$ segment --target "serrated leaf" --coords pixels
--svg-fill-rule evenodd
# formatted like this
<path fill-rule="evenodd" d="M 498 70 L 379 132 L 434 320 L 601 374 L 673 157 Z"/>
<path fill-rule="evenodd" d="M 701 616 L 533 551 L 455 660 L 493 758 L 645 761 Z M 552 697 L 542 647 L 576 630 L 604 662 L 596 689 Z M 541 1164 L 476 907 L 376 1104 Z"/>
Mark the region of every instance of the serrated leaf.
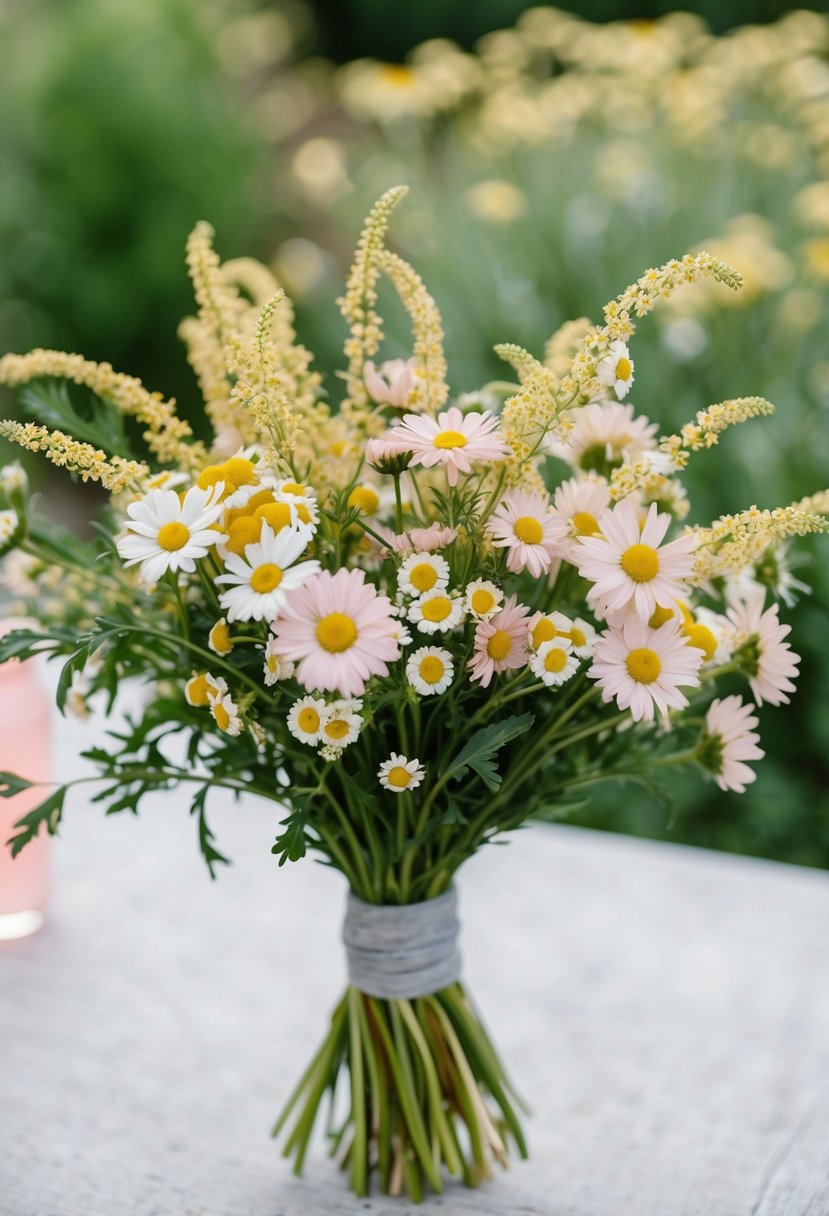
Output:
<path fill-rule="evenodd" d="M 37 807 L 15 823 L 14 827 L 20 830 L 7 841 L 13 858 L 17 856 L 27 844 L 38 835 L 40 829 L 44 824 L 50 836 L 56 833 L 62 815 L 63 805 L 68 786 L 60 786 Z"/>
<path fill-rule="evenodd" d="M 455 780 L 461 779 L 471 767 L 492 792 L 497 790 L 502 782 L 493 758 L 499 749 L 529 729 L 535 719 L 532 713 L 510 717 L 482 728 L 473 734 L 448 768 Z"/>
<path fill-rule="evenodd" d="M 0 770 L 0 797 L 5 798 L 10 798 L 23 791 L 32 787 L 34 783 L 16 774 L 6 771 Z"/>
<path fill-rule="evenodd" d="M 214 844 L 215 838 L 207 822 L 205 810 L 205 804 L 209 786 L 205 783 L 192 799 L 190 813 L 198 815 L 198 833 L 200 850 L 209 870 L 211 879 L 216 879 L 215 868 L 217 864 L 229 864 L 229 859 L 219 851 Z"/>
<path fill-rule="evenodd" d="M 306 813 L 304 809 L 300 808 L 295 810 L 285 819 L 281 821 L 281 825 L 285 830 L 277 837 L 271 850 L 273 854 L 279 855 L 279 863 L 280 867 L 288 861 L 296 862 L 305 856 L 307 849 L 305 837 Z"/>
<path fill-rule="evenodd" d="M 90 443 L 97 448 L 129 458 L 130 452 L 122 415 L 104 400 L 90 394 L 88 414 L 81 414 L 73 402 L 65 381 L 56 379 L 37 379 L 21 389 L 19 398 L 24 411 L 46 426 L 68 433 L 73 439 Z"/>

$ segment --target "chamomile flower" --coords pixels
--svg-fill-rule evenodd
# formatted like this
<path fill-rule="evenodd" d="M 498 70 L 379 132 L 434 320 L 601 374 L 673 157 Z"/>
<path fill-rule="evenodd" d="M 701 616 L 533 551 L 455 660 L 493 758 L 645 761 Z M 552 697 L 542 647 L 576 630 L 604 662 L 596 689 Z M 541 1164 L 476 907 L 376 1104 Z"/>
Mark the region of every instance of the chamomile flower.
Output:
<path fill-rule="evenodd" d="M 448 585 L 450 574 L 449 563 L 440 554 L 414 552 L 404 559 L 397 576 L 397 587 L 407 595 L 416 597 L 433 590 L 444 590 Z"/>
<path fill-rule="evenodd" d="M 20 523 L 18 512 L 13 509 L 0 510 L 0 548 L 12 541 L 19 529 Z"/>
<path fill-rule="evenodd" d="M 596 364 L 596 377 L 601 383 L 613 388 L 618 398 L 622 398 L 626 396 L 634 380 L 634 368 L 627 345 L 622 340 L 617 340 L 610 343 L 607 355 Z"/>
<path fill-rule="evenodd" d="M 228 687 L 223 678 L 219 677 L 214 677 L 209 673 L 196 673 L 186 682 L 184 690 L 186 702 L 191 706 L 198 708 L 205 708 L 209 705 L 210 697 L 219 695 L 226 692 Z"/>
<path fill-rule="evenodd" d="M 524 666 L 527 662 L 527 634 L 529 609 L 518 603 L 515 595 L 505 601 L 503 608 L 489 620 L 478 624 L 475 635 L 473 656 L 468 665 L 471 681 L 480 683 L 483 688 L 488 687 L 494 675 Z"/>
<path fill-rule="evenodd" d="M 579 668 L 578 660 L 573 651 L 572 642 L 562 637 L 558 637 L 553 640 L 544 642 L 529 662 L 532 672 L 548 686 L 559 686 L 571 678 Z"/>
<path fill-rule="evenodd" d="M 479 578 L 467 585 L 464 599 L 466 610 L 477 620 L 488 620 L 497 613 L 503 601 L 503 591 L 493 582 Z"/>
<path fill-rule="evenodd" d="M 507 568 L 517 574 L 526 568 L 535 579 L 549 571 L 553 558 L 561 554 L 561 543 L 566 534 L 564 525 L 551 509 L 547 495 L 532 494 L 523 490 L 515 489 L 507 492 L 491 517 L 487 526 L 494 546 L 508 548 Z"/>
<path fill-rule="evenodd" d="M 447 633 L 459 625 L 464 615 L 463 599 L 451 595 L 445 590 L 436 589 L 427 592 L 412 602 L 408 610 L 408 618 L 422 634 Z"/>
<path fill-rule="evenodd" d="M 407 414 L 401 423 L 384 436 L 381 441 L 399 452 L 412 452 L 411 464 L 430 468 L 440 464 L 445 467 L 449 486 L 456 486 L 460 473 L 470 473 L 473 461 L 499 461 L 505 453 L 504 441 L 497 432 L 498 418 L 488 413 L 471 412 L 465 415 L 454 406 L 433 418 L 427 415 Z"/>
<path fill-rule="evenodd" d="M 720 788 L 726 791 L 745 792 L 745 787 L 756 779 L 756 773 L 744 762 L 762 759 L 765 753 L 758 745 L 760 737 L 755 730 L 759 720 L 737 694 L 722 699 L 713 700 L 706 716 L 705 728 L 697 745 L 696 756 L 698 763 L 712 775 Z"/>
<path fill-rule="evenodd" d="M 406 623 L 402 621 L 398 621 L 396 628 L 393 635 L 398 645 L 401 649 L 412 644 L 413 638 L 412 634 Z"/>
<path fill-rule="evenodd" d="M 226 618 L 222 616 L 214 625 L 211 629 L 208 635 L 208 648 L 218 655 L 224 656 L 232 652 L 233 646 Z"/>
<path fill-rule="evenodd" d="M 362 700 L 342 699 L 329 704 L 323 712 L 321 722 L 320 740 L 325 746 L 342 750 L 358 739 L 363 723 L 363 719 L 360 712 L 362 708 Z"/>
<path fill-rule="evenodd" d="M 658 512 L 653 503 L 641 528 L 634 507 L 625 499 L 603 513 L 599 521 L 602 536 L 583 536 L 578 539 L 579 550 L 572 557 L 581 575 L 594 583 L 589 598 L 601 604 L 605 614 L 633 611 L 646 623 L 659 605 L 666 606 L 687 594 L 686 581 L 694 570 L 692 552 L 697 542 L 693 535 L 682 536 L 666 545 L 661 545 L 672 517 Z"/>
<path fill-rule="evenodd" d="M 181 499 L 173 490 L 155 489 L 141 499 L 128 505 L 127 534 L 117 541 L 117 550 L 127 567 L 140 563 L 140 579 L 149 584 L 156 583 L 167 571 L 193 573 L 196 568 L 196 561 L 206 556 L 210 548 L 224 537 L 213 527 L 224 509 L 221 502 L 222 482 L 205 489 L 193 486 Z"/>
<path fill-rule="evenodd" d="M 597 637 L 597 633 L 593 625 L 581 618 L 575 618 L 570 627 L 569 635 L 573 648 L 573 653 L 580 658 L 587 658 L 592 656 Z"/>
<path fill-rule="evenodd" d="M 598 518 L 610 504 L 609 490 L 606 481 L 591 475 L 580 479 L 572 478 L 561 483 L 555 491 L 552 511 L 565 525 L 566 535 L 559 543 L 559 551 L 566 560 L 571 560 L 573 552 L 578 549 L 577 540 L 579 536 L 594 536 L 600 533 Z"/>
<path fill-rule="evenodd" d="M 409 760 L 404 756 L 392 752 L 388 760 L 384 761 L 379 768 L 377 775 L 381 785 L 390 792 L 397 794 L 416 788 L 422 783 L 426 773 L 426 769 L 417 759 Z"/>
<path fill-rule="evenodd" d="M 571 639 L 572 620 L 558 611 L 545 614 L 539 611 L 528 620 L 528 644 L 532 649 L 537 650 L 545 643 L 557 638 Z"/>
<path fill-rule="evenodd" d="M 709 661 L 715 665 L 721 665 L 730 661 L 733 655 L 733 631 L 730 623 L 726 617 L 703 606 L 697 606 L 694 611 L 697 624 L 705 626 L 716 640 L 716 647 Z"/>
<path fill-rule="evenodd" d="M 682 709 L 688 705 L 687 698 L 679 691 L 680 686 L 695 687 L 700 683 L 698 674 L 702 659 L 701 651 L 688 645 L 677 620 L 672 620 L 655 629 L 635 615 L 629 615 L 620 629 L 611 628 L 599 637 L 595 645 L 593 662 L 587 674 L 598 683 L 605 703 L 615 698 L 620 710 L 630 709 L 632 721 L 653 720 L 655 708 L 666 717 L 670 708 Z"/>
<path fill-rule="evenodd" d="M 225 508 L 233 508 L 243 505 L 258 488 L 257 466 L 252 461 L 237 455 L 220 464 L 207 466 L 201 470 L 197 480 L 197 487 L 203 490 L 216 490 Z"/>
<path fill-rule="evenodd" d="M 406 675 L 409 682 L 416 691 L 423 696 L 441 694 L 450 686 L 454 677 L 454 666 L 452 656 L 448 650 L 437 647 L 428 646 L 420 648 L 411 655 L 406 664 Z"/>
<path fill-rule="evenodd" d="M 758 588 L 749 594 L 747 599 L 733 604 L 726 612 L 734 630 L 735 657 L 748 677 L 751 690 L 758 705 L 767 702 L 773 705 L 790 702 L 788 694 L 795 690 L 793 679 L 797 677 L 800 658 L 783 639 L 791 632 L 791 626 L 780 624 L 777 603 L 763 611 L 766 590 Z"/>
<path fill-rule="evenodd" d="M 226 572 L 215 579 L 217 584 L 229 584 L 229 589 L 220 594 L 220 605 L 226 610 L 228 621 L 273 620 L 284 606 L 288 594 L 300 587 L 319 571 L 319 561 L 308 560 L 293 564 L 307 546 L 310 539 L 310 531 L 304 527 L 285 531 L 276 536 L 267 524 L 263 524 L 259 541 L 246 546 L 243 558 L 231 553 L 226 557 Z"/>
<path fill-rule="evenodd" d="M 362 483 L 355 486 L 350 493 L 347 500 L 347 506 L 358 511 L 362 515 L 372 517 L 376 515 L 381 506 L 381 496 L 377 489 L 369 483 Z"/>
<path fill-rule="evenodd" d="M 320 742 L 322 735 L 323 718 L 327 710 L 326 702 L 321 698 L 306 696 L 296 701 L 291 708 L 288 715 L 287 722 L 290 733 L 299 741 L 315 747 Z"/>
<path fill-rule="evenodd" d="M 264 679 L 265 686 L 271 686 L 281 680 L 292 678 L 295 671 L 295 665 L 280 655 L 276 639 L 271 637 L 265 645 L 265 657 L 263 665 Z"/>
<path fill-rule="evenodd" d="M 238 708 L 233 701 L 231 696 L 226 688 L 209 694 L 208 698 L 210 711 L 216 723 L 221 731 L 231 736 L 237 736 L 242 732 L 243 724 Z"/>

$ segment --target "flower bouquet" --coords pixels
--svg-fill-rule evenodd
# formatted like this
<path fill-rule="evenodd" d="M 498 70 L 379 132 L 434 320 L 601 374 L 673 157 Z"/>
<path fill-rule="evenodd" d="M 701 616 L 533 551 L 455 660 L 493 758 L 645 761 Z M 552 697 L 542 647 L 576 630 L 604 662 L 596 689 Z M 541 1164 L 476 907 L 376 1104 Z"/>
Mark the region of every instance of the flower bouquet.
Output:
<path fill-rule="evenodd" d="M 740 279 L 726 265 L 703 252 L 649 271 L 605 308 L 603 325 L 568 324 L 550 339 L 543 360 L 514 345 L 498 349 L 517 377 L 449 400 L 439 312 L 415 270 L 386 246 L 386 228 L 402 187 L 382 196 L 366 222 L 340 308 L 349 328 L 341 401 L 331 402 L 294 332 L 291 306 L 266 268 L 246 259 L 219 264 L 207 225 L 197 225 L 187 249 L 199 313 L 181 326 L 212 430 L 209 441 L 196 437 L 168 401 L 106 365 L 44 349 L 0 360 L 0 383 L 25 386 L 21 400 L 40 421 L 0 423 L 0 434 L 109 491 L 112 499 L 94 541 L 83 543 L 33 514 L 18 466 L 3 470 L 3 584 L 38 623 L 0 641 L 0 662 L 41 652 L 65 658 L 57 693 L 59 707 L 82 715 L 97 694 L 111 707 L 123 681 L 139 676 L 152 689 L 141 711 L 88 753 L 106 812 L 136 811 L 146 792 L 179 786 L 191 790 L 199 844 L 211 873 L 225 860 L 209 827 L 207 800 L 213 787 L 272 799 L 282 816 L 273 849 L 280 865 L 314 852 L 346 877 L 349 889 L 344 935 L 351 980 L 324 1038 L 273 1128 L 300 1172 L 321 1107 L 330 1106 L 329 1136 L 357 1194 L 366 1195 L 373 1170 L 384 1193 L 441 1191 L 446 1171 L 474 1186 L 515 1148 L 526 1155 L 518 1101 L 461 976 L 455 873 L 480 847 L 535 817 L 563 815 L 596 782 L 625 779 L 659 793 L 664 769 L 694 764 L 727 789 L 741 790 L 755 777 L 747 762 L 760 758 L 754 708 L 739 693 L 746 680 L 755 703 L 787 701 L 798 666 L 774 603 L 768 607 L 752 572 L 788 537 L 826 529 L 827 492 L 774 511 L 751 508 L 706 526 L 681 524 L 690 507 L 679 477 L 691 455 L 715 443 L 726 428 L 772 410 L 752 396 L 705 408 L 679 433 L 663 437 L 624 400 L 635 377 L 628 343 L 638 319 L 679 286 L 710 276 L 736 289 Z M 383 336 L 377 285 L 387 275 L 412 320 L 412 357 L 377 363 Z M 10 845 L 15 854 L 41 830 L 57 831 L 69 782 L 20 820 Z M 11 797 L 29 783 L 3 772 L 0 793 Z M 92 391 L 84 402 L 68 394 L 67 381 Z"/>

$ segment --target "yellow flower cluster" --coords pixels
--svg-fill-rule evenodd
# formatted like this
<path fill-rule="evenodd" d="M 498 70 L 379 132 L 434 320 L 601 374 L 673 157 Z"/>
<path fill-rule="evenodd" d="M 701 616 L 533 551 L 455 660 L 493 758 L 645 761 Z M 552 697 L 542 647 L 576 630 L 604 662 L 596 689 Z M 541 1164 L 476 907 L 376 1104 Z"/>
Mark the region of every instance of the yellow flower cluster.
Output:
<path fill-rule="evenodd" d="M 138 486 L 150 474 L 146 464 L 126 460 L 116 455 L 108 459 L 103 451 L 89 444 L 76 441 L 59 430 L 50 431 L 44 426 L 7 420 L 0 422 L 0 436 L 34 452 L 42 451 L 48 460 L 57 466 L 79 475 L 83 481 L 97 481 L 113 494 Z"/>
<path fill-rule="evenodd" d="M 527 383 L 533 377 L 544 373 L 546 367 L 528 351 L 519 345 L 511 343 L 497 344 L 494 348 L 495 354 L 515 370 L 522 385 Z"/>
<path fill-rule="evenodd" d="M 691 582 L 700 585 L 714 578 L 737 572 L 756 563 L 771 544 L 784 538 L 829 530 L 829 522 L 819 513 L 805 509 L 798 503 L 771 510 L 761 510 L 755 506 L 736 515 L 723 515 L 709 527 L 697 527 L 690 530 L 697 536 L 699 543 Z"/>
<path fill-rule="evenodd" d="M 589 318 L 581 317 L 564 323 L 546 342 L 544 354 L 544 362 L 557 376 L 564 377 L 568 372 L 579 348 L 592 324 Z"/>
<path fill-rule="evenodd" d="M 767 416 L 774 412 L 774 406 L 766 399 L 759 397 L 748 397 L 728 400 L 697 412 L 695 421 L 683 426 L 680 433 L 662 438 L 659 449 L 670 457 L 675 468 L 686 467 L 689 452 L 712 447 L 718 443 L 720 434 L 732 426 L 756 417 Z"/>
<path fill-rule="evenodd" d="M 414 268 L 400 256 L 383 247 L 378 257 L 378 265 L 388 276 L 395 288 L 410 318 L 414 340 L 413 351 L 417 383 L 408 403 L 417 411 L 436 414 L 448 399 L 447 366 L 443 345 L 443 332 L 441 316 L 437 305 Z"/>

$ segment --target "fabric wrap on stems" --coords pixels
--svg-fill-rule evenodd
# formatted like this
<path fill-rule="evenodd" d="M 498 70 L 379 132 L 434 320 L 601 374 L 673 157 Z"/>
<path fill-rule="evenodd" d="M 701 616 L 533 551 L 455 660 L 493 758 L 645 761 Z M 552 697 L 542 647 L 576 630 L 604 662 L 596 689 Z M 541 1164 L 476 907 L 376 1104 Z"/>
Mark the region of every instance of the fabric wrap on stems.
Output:
<path fill-rule="evenodd" d="M 367 995 L 383 999 L 410 998 L 430 995 L 457 982 L 461 973 L 461 958 L 458 944 L 459 926 L 456 889 L 452 887 L 439 897 L 411 905 L 377 905 L 366 903 L 349 891 L 343 935 L 347 953 L 349 979 L 352 985 Z"/>

